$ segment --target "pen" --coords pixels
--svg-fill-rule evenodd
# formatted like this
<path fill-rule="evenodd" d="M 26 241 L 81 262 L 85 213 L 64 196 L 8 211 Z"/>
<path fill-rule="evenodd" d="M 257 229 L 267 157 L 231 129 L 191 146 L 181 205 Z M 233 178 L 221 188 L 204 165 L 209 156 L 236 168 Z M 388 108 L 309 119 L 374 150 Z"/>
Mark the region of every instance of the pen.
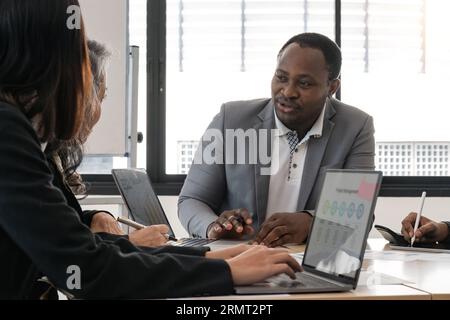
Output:
<path fill-rule="evenodd" d="M 420 201 L 416 218 L 413 232 L 414 232 L 413 236 L 411 239 L 411 247 L 413 246 L 415 239 L 415 234 L 418 228 L 423 208 L 426 195 L 426 192 L 424 191 L 423 190 L 422 195 Z"/>
<path fill-rule="evenodd" d="M 142 229 L 146 227 L 145 225 L 138 223 L 129 219 L 121 217 L 117 217 L 117 221 L 124 224 L 132 227 L 138 230 Z M 171 241 L 178 241 L 176 238 L 170 235 L 166 234 L 165 236 Z"/>

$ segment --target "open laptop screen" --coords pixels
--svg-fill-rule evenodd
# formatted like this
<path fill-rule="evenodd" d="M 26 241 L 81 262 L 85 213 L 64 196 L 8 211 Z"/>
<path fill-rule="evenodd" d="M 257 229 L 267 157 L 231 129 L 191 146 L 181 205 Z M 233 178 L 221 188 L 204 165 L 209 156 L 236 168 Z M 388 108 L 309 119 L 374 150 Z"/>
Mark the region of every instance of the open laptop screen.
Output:
<path fill-rule="evenodd" d="M 303 265 L 309 269 L 330 275 L 341 279 L 346 278 L 351 282 L 358 278 L 368 234 L 373 218 L 373 212 L 381 180 L 381 173 L 374 171 L 334 170 L 328 170 L 324 182 L 314 219 L 303 261 Z"/>
<path fill-rule="evenodd" d="M 170 227 L 169 235 L 174 236 L 173 231 L 165 214 L 157 196 L 152 188 L 150 180 L 147 174 L 144 170 L 134 169 L 113 169 L 112 172 L 114 179 L 134 221 L 146 225 L 164 224 Z"/>

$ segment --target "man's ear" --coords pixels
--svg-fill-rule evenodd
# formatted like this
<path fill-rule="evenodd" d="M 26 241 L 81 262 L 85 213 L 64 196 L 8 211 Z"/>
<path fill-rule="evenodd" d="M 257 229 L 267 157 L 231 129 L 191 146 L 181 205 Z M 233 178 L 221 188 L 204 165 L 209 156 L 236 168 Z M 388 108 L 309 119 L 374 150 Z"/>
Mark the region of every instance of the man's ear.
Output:
<path fill-rule="evenodd" d="M 328 94 L 330 97 L 334 95 L 339 88 L 340 86 L 340 79 L 333 79 L 335 80 L 331 80 L 329 88 L 329 94 Z"/>

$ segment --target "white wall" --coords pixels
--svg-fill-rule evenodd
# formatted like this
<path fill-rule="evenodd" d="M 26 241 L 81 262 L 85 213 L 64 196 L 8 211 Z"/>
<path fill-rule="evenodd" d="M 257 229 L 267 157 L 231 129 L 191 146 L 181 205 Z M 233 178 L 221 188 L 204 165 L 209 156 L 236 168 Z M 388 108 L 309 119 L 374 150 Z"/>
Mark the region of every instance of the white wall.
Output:
<path fill-rule="evenodd" d="M 122 156 L 128 151 L 126 147 L 127 135 L 126 129 L 127 109 L 127 84 L 128 42 L 128 0 L 81 0 L 80 4 L 86 28 L 86 32 L 89 39 L 93 39 L 105 44 L 112 54 L 107 67 L 107 81 L 108 93 L 105 99 L 102 103 L 102 115 L 100 121 L 96 125 L 85 146 L 86 153 L 93 155 L 115 155 Z"/>
<path fill-rule="evenodd" d="M 380 224 L 388 227 L 400 233 L 401 226 L 400 222 L 409 212 L 417 210 L 419 198 L 378 198 L 375 214 L 375 224 Z M 423 210 L 423 214 L 437 221 L 446 220 L 450 220 L 450 198 L 427 198 Z M 177 212 L 177 196 L 160 196 L 159 198 L 177 237 L 186 237 L 187 233 L 182 226 L 178 219 Z M 108 210 L 115 214 L 120 210 L 118 205 L 86 205 L 82 208 L 91 209 L 103 209 Z M 379 233 L 373 229 L 368 237 L 380 237 Z M 100 198 L 97 203 L 101 203 Z"/>

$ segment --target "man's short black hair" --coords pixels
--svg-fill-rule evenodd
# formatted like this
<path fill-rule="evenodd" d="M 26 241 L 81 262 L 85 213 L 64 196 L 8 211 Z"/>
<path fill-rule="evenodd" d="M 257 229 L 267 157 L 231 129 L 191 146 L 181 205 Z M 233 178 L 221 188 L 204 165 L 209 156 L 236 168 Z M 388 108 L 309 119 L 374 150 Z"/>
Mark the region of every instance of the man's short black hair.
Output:
<path fill-rule="evenodd" d="M 332 80 L 339 78 L 342 62 L 342 58 L 341 51 L 337 44 L 326 36 L 316 33 L 303 33 L 294 36 L 285 43 L 279 53 L 279 57 L 288 45 L 294 43 L 298 44 L 300 47 L 305 48 L 305 47 L 312 48 L 320 50 L 323 54 L 325 58 L 329 72 L 329 79 Z"/>

